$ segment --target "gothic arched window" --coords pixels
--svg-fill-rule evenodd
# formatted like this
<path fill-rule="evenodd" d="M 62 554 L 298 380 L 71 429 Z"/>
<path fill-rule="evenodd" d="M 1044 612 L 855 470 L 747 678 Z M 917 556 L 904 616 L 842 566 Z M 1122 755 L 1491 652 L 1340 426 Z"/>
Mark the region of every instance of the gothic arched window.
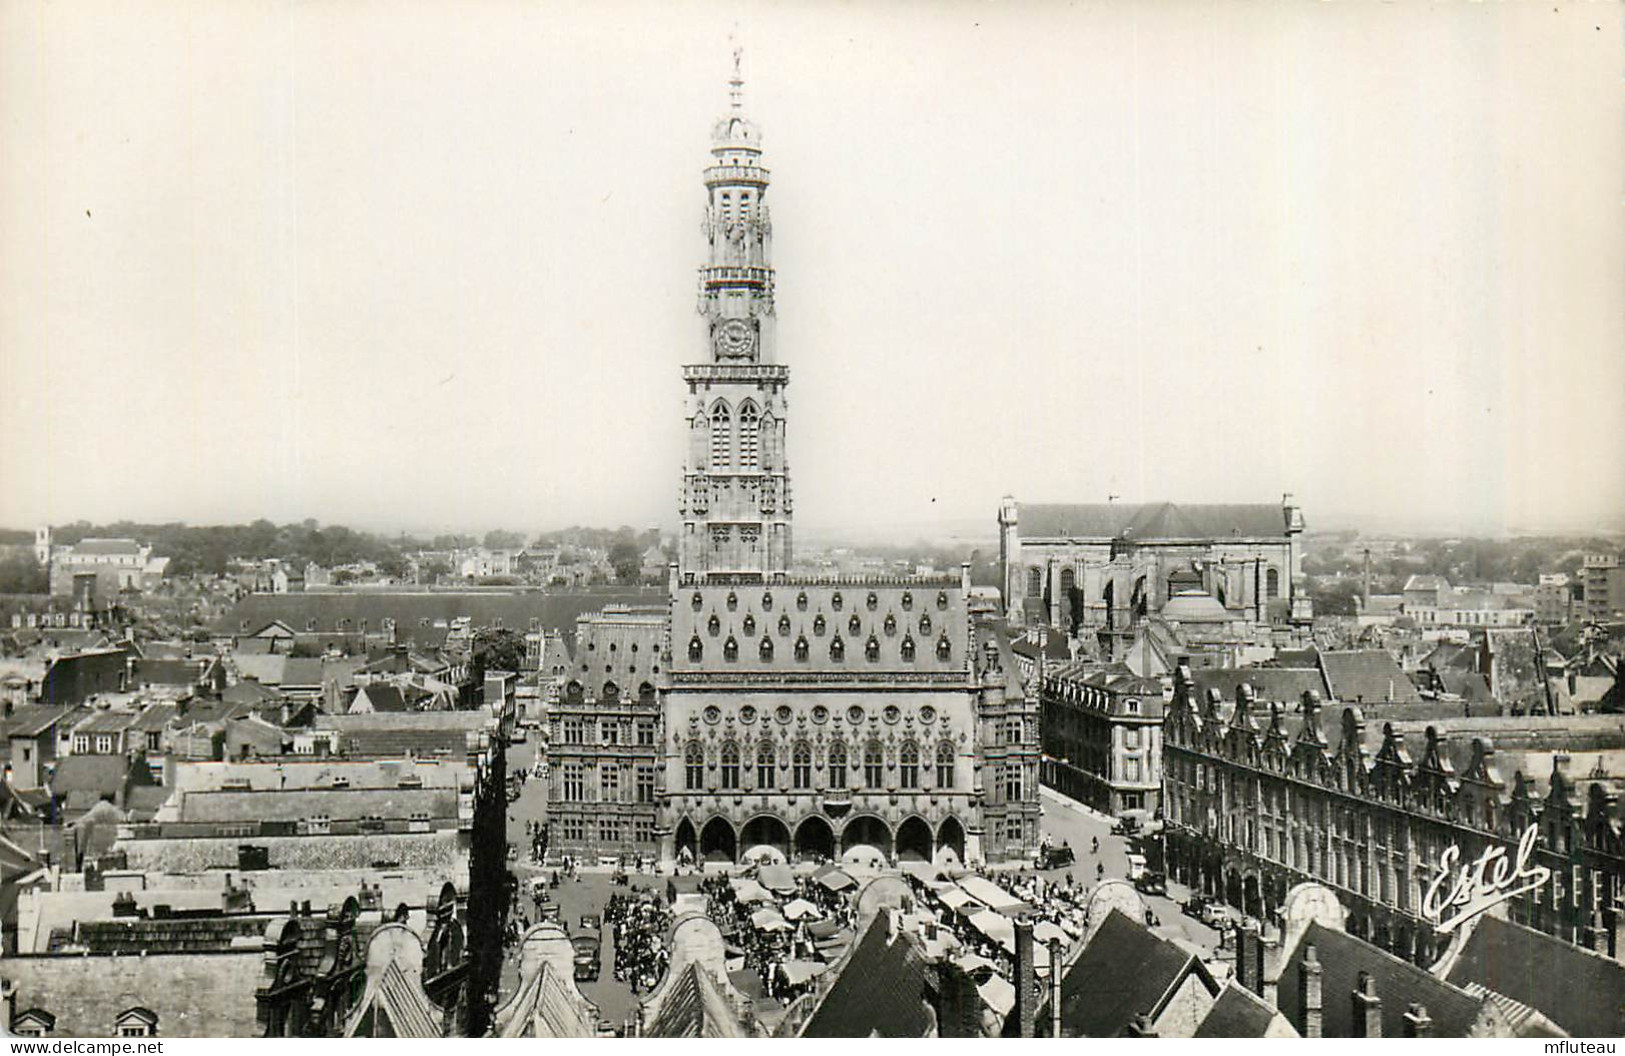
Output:
<path fill-rule="evenodd" d="M 740 756 L 738 745 L 731 741 L 724 744 L 721 753 L 721 787 L 725 789 L 738 789 L 740 785 Z"/>
<path fill-rule="evenodd" d="M 704 754 L 702 746 L 697 742 L 691 742 L 686 749 L 685 758 L 685 787 L 689 790 L 698 790 L 704 788 Z"/>
<path fill-rule="evenodd" d="M 731 416 L 727 404 L 719 399 L 713 406 L 711 412 L 711 468 L 725 468 L 730 465 L 731 443 Z"/>
<path fill-rule="evenodd" d="M 899 784 L 902 789 L 915 789 L 919 787 L 919 750 L 914 741 L 906 741 L 901 747 L 899 757 Z"/>
<path fill-rule="evenodd" d="M 1037 598 L 1042 596 L 1043 588 L 1043 573 L 1041 569 L 1036 567 L 1030 567 L 1027 571 L 1026 593 L 1028 597 Z"/>
<path fill-rule="evenodd" d="M 847 783 L 848 777 L 846 772 L 848 764 L 848 757 L 846 745 L 843 741 L 836 741 L 831 744 L 828 754 L 828 781 L 833 786 L 843 786 Z"/>
<path fill-rule="evenodd" d="M 865 787 L 876 789 L 881 788 L 884 780 L 884 759 L 882 746 L 878 740 L 871 740 L 865 747 L 863 762 Z"/>
<path fill-rule="evenodd" d="M 807 789 L 811 787 L 811 763 L 812 755 L 810 746 L 805 742 L 797 742 L 793 750 L 792 763 L 792 788 L 799 789 Z"/>
<path fill-rule="evenodd" d="M 1266 580 L 1267 598 L 1272 599 L 1279 598 L 1281 593 L 1280 582 L 1280 575 L 1277 569 L 1273 568 L 1268 568 L 1266 575 Z"/>
<path fill-rule="evenodd" d="M 761 453 L 760 451 L 761 469 L 772 471 L 778 459 L 777 450 L 776 420 L 770 412 L 764 412 L 759 429 Z"/>
<path fill-rule="evenodd" d="M 759 745 L 757 759 L 757 788 L 768 790 L 775 788 L 775 770 L 776 758 L 774 748 L 770 741 L 764 739 Z"/>
<path fill-rule="evenodd" d="M 955 752 L 951 743 L 945 740 L 939 743 L 936 755 L 936 768 L 937 772 L 936 785 L 940 788 L 952 788 L 954 784 Z"/>
<path fill-rule="evenodd" d="M 691 638 L 688 649 L 688 656 L 690 661 L 700 661 L 703 657 L 703 645 L 699 637 L 696 635 Z"/>
<path fill-rule="evenodd" d="M 739 408 L 739 465 L 745 469 L 756 468 L 758 461 L 758 449 L 760 416 L 754 403 L 748 400 Z"/>

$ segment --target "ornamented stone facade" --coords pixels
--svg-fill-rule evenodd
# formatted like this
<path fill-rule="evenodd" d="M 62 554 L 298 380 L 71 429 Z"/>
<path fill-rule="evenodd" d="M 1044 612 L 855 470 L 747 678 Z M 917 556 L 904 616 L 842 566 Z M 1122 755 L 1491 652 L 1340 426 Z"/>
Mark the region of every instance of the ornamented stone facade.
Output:
<path fill-rule="evenodd" d="M 1261 713 L 1248 686 L 1239 687 L 1235 704 L 1223 704 L 1215 690 L 1198 701 L 1188 668 L 1180 667 L 1164 729 L 1165 807 L 1168 860 L 1172 876 L 1260 918 L 1274 917 L 1294 883 L 1313 881 L 1334 890 L 1348 911 L 1348 931 L 1421 965 L 1433 964 L 1448 942 L 1423 911 L 1425 894 L 1439 873 L 1445 848 L 1459 847 L 1458 863 L 1473 863 L 1484 851 L 1499 848 L 1510 858 L 1531 825 L 1537 832 L 1531 863 L 1551 870 L 1550 881 L 1512 900 L 1507 907 L 1513 921 L 1617 957 L 1621 892 L 1625 890 L 1625 848 L 1618 803 L 1604 781 L 1591 782 L 1581 804 L 1573 782 L 1559 765 L 1542 795 L 1521 771 L 1508 781 L 1499 773 L 1490 739 L 1476 738 L 1466 766 L 1452 765 L 1443 737 L 1429 726 L 1420 756 L 1413 761 L 1394 723 L 1385 724 L 1377 750 L 1369 750 L 1361 708 L 1343 708 L 1336 745 L 1323 732 L 1319 694 L 1307 692 L 1296 715 L 1276 704 Z"/>

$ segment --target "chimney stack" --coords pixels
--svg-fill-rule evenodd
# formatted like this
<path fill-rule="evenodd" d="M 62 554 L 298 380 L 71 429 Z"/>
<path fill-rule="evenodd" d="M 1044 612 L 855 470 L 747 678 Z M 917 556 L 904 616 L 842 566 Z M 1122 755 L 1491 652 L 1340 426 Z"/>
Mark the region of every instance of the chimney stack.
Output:
<path fill-rule="evenodd" d="M 1299 966 L 1298 993 L 1302 1018 L 1301 1033 L 1304 1038 L 1322 1038 L 1322 969 L 1315 946 L 1310 944 L 1306 946 L 1304 957 Z"/>
<path fill-rule="evenodd" d="M 1239 984 L 1255 994 L 1263 996 L 1264 954 L 1262 935 L 1256 926 L 1250 923 L 1237 924 L 1236 943 L 1236 979 Z"/>
<path fill-rule="evenodd" d="M 1369 613 L 1371 602 L 1371 581 L 1372 577 L 1371 554 L 1369 547 L 1364 549 L 1364 561 L 1362 587 L 1362 595 L 1363 603 L 1362 608 L 1364 613 Z"/>
<path fill-rule="evenodd" d="M 1405 1037 L 1426 1038 L 1432 1036 L 1432 1022 L 1424 1006 L 1418 1003 L 1412 1003 L 1403 1017 Z"/>
<path fill-rule="evenodd" d="M 1033 925 L 1030 918 L 1022 917 L 1015 922 L 1016 987 L 1016 1006 L 1021 1038 L 1027 1039 L 1035 1037 L 1037 995 L 1035 982 Z M 1060 1009 L 1055 1007 L 1051 1012 L 1058 1018 Z"/>
<path fill-rule="evenodd" d="M 1355 989 L 1352 995 L 1353 1007 L 1353 1028 L 1357 1037 L 1372 1038 L 1382 1037 L 1381 1000 L 1376 992 L 1374 979 L 1365 971 L 1361 971 L 1358 975 Z"/>

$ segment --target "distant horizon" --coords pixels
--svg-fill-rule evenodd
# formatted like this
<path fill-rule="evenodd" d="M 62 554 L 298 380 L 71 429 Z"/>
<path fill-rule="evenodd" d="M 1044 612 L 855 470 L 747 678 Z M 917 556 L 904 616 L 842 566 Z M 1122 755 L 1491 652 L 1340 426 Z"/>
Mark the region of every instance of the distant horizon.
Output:
<path fill-rule="evenodd" d="M 707 5 L 691 2 L 415 4 L 407 17 L 366 4 L 0 4 L 0 522 L 180 516 L 195 524 L 323 510 L 338 524 L 549 524 L 564 510 L 580 522 L 673 523 L 687 440 L 682 369 L 711 355 L 694 297 L 713 121 L 726 110 L 734 44 L 743 47 L 744 111 L 761 126 L 770 208 L 777 362 L 790 368 L 786 443 L 799 532 L 885 533 L 990 521 L 1003 493 L 1025 500 L 1273 501 L 1293 492 L 1312 526 L 1375 523 L 1485 537 L 1625 525 L 1625 227 L 1618 222 L 1625 139 L 1618 88 L 1625 5 L 1145 4 Z"/>
<path fill-rule="evenodd" d="M 266 516 L 233 521 L 196 521 L 176 517 L 160 519 L 116 518 L 109 520 L 78 518 L 50 523 L 53 530 L 83 523 L 106 527 L 122 522 L 151 526 L 178 524 L 188 528 L 233 527 L 264 519 L 279 526 L 315 520 L 320 527 L 342 527 L 367 533 L 386 541 L 402 536 L 423 541 L 438 535 L 464 535 L 479 541 L 490 531 L 508 531 L 530 538 L 574 529 L 612 531 L 629 528 L 638 533 L 657 528 L 663 536 L 675 534 L 680 524 L 675 520 L 645 525 L 630 520 L 591 522 L 580 520 L 534 527 L 508 523 L 417 525 L 303 517 L 283 520 Z M 863 524 L 796 523 L 797 542 L 824 544 L 836 543 L 897 546 L 923 545 L 942 546 L 962 542 L 997 543 L 996 509 L 985 518 L 943 518 L 933 521 Z M 1377 537 L 1416 538 L 1572 538 L 1625 536 L 1625 521 L 1610 525 L 1574 526 L 1563 528 L 1511 528 L 1501 533 L 1488 533 L 1459 526 L 1404 522 L 1401 518 L 1372 515 L 1348 517 L 1316 516 L 1313 510 L 1304 510 L 1307 536 L 1353 531 Z M 3 531 L 33 532 L 39 525 L 27 526 L 0 526 Z"/>

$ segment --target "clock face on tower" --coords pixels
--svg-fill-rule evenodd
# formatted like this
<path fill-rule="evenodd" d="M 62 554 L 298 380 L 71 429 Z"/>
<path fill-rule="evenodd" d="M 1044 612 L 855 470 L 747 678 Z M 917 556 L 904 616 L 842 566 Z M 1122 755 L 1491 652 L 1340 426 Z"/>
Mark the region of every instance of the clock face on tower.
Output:
<path fill-rule="evenodd" d="M 725 359 L 747 358 L 755 352 L 756 342 L 756 334 L 755 329 L 750 322 L 742 319 L 731 319 L 718 322 L 713 333 L 714 348 L 718 358 Z"/>

